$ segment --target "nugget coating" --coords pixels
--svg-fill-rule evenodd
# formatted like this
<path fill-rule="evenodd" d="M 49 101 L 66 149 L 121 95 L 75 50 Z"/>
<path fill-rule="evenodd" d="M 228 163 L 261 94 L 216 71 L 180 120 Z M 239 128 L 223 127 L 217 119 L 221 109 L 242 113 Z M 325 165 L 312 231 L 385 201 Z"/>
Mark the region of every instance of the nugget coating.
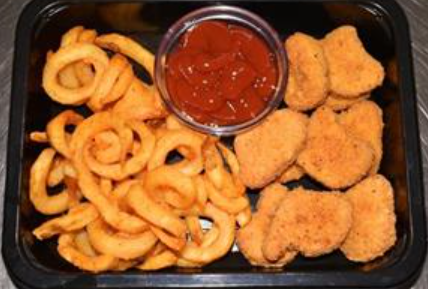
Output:
<path fill-rule="evenodd" d="M 262 248 L 264 255 L 268 260 L 273 261 L 278 260 L 285 250 L 297 250 L 307 257 L 314 257 L 329 253 L 340 247 L 347 235 L 352 225 L 352 206 L 340 192 L 322 192 L 306 190 L 302 188 L 298 188 L 286 194 L 276 212 Z"/>
<path fill-rule="evenodd" d="M 371 94 L 364 94 L 355 98 L 343 98 L 342 96 L 334 94 L 335 93 L 330 93 L 327 98 L 324 104 L 324 105 L 329 107 L 330 108 L 334 111 L 341 111 L 347 109 L 353 105 L 369 98 Z"/>
<path fill-rule="evenodd" d="M 276 211 L 281 202 L 281 201 L 288 192 L 286 188 L 279 184 L 272 184 L 264 189 L 260 194 L 260 197 L 257 204 L 257 211 L 253 216 L 249 224 L 237 231 L 237 244 L 241 252 L 250 263 L 255 266 L 272 267 L 281 267 L 292 261 L 297 254 L 295 251 L 286 251 L 282 257 L 276 262 L 269 262 L 264 256 L 262 250 L 262 246 Z"/>
<path fill-rule="evenodd" d="M 341 113 L 339 117 L 339 123 L 344 126 L 348 133 L 349 133 L 354 137 L 364 141 L 370 144 L 374 152 L 374 162 L 370 170 L 370 174 L 376 174 L 379 168 L 383 153 L 382 142 L 382 137 L 384 124 L 383 122 L 382 111 L 373 101 L 362 101 L 353 105 L 346 111 Z"/>
<path fill-rule="evenodd" d="M 321 107 L 314 112 L 309 121 L 307 145 L 298 157 L 297 162 L 311 177 L 332 189 L 336 189 L 348 187 L 360 181 L 363 177 L 367 175 L 373 164 L 374 158 L 374 152 L 370 145 L 366 142 L 355 138 L 348 134 L 343 126 L 339 124 L 337 115 L 328 107 Z"/>
<path fill-rule="evenodd" d="M 306 115 L 287 109 L 282 109 L 276 111 L 266 119 L 263 123 L 251 130 L 237 136 L 234 141 L 234 148 L 241 168 L 240 177 L 243 182 L 247 187 L 254 188 L 260 188 L 265 186 L 276 179 L 285 169 L 293 163 L 304 146 L 306 139 L 308 121 Z"/>
<path fill-rule="evenodd" d="M 293 164 L 284 171 L 277 180 L 279 182 L 284 184 L 285 183 L 293 181 L 296 181 L 300 179 L 304 176 L 304 171 L 299 165 L 295 164 Z"/>
<path fill-rule="evenodd" d="M 393 188 L 387 179 L 381 175 L 375 175 L 365 179 L 347 191 L 345 196 L 351 203 L 353 207 L 353 223 L 350 231 L 340 249 L 349 260 L 360 262 L 367 262 L 381 256 L 395 244 L 396 240 L 396 216 L 394 210 L 394 205 Z"/>
<path fill-rule="evenodd" d="M 285 103 L 292 109 L 300 111 L 304 111 L 312 109 L 323 103 L 326 99 L 329 88 L 329 83 L 327 65 L 322 46 L 319 41 L 312 37 L 303 33 L 297 32 L 287 39 L 285 45 L 287 52 L 289 63 L 289 77 L 286 91 L 284 99 Z"/>
<path fill-rule="evenodd" d="M 367 93 L 383 83 L 384 76 L 384 69 L 380 63 L 369 54 L 368 54 L 359 38 L 355 27 L 346 25 L 338 28 L 327 34 L 321 42 L 324 49 L 324 53 L 328 64 L 331 91 L 345 98 L 356 98 L 361 95 Z"/>

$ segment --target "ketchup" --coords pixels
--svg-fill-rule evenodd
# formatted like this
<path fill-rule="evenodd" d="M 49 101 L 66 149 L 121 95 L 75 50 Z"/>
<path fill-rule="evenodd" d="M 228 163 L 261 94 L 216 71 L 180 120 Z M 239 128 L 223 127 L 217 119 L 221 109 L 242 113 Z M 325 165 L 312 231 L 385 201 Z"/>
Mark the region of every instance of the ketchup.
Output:
<path fill-rule="evenodd" d="M 252 31 L 244 27 L 220 21 L 208 20 L 195 25 L 182 36 L 174 50 L 167 56 L 166 82 L 169 93 L 173 102 L 182 110 L 196 121 L 200 123 L 214 125 L 230 125 L 244 122 L 253 118 L 262 112 L 272 97 L 277 83 L 278 74 L 273 55 L 264 41 Z"/>

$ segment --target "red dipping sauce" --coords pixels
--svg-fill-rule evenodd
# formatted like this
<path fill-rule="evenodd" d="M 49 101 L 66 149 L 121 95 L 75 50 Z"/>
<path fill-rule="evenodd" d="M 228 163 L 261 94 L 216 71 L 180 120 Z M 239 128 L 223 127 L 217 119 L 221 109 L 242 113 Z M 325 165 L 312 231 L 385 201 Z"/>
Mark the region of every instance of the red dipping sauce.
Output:
<path fill-rule="evenodd" d="M 247 28 L 222 21 L 209 20 L 197 24 L 184 34 L 172 52 L 166 58 L 166 85 L 171 98 L 175 105 L 199 123 L 211 125 L 232 125 L 247 121 L 255 117 L 265 109 L 274 94 L 278 78 L 278 72 L 273 54 L 263 39 Z"/>

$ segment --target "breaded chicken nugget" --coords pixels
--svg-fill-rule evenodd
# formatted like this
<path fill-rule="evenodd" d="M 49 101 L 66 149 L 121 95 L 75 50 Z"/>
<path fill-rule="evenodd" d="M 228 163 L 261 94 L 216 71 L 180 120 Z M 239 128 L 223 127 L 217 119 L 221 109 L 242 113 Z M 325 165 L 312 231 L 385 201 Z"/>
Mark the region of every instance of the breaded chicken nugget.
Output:
<path fill-rule="evenodd" d="M 366 51 L 361 41 L 358 36 L 357 31 L 354 26 L 342 26 L 327 34 L 321 42 L 323 47 L 328 66 L 330 79 L 330 87 L 331 91 L 345 98 L 356 98 L 361 95 L 367 93 L 383 83 L 384 76 L 384 70 L 381 64 L 370 55 Z"/>
<path fill-rule="evenodd" d="M 340 247 L 347 235 L 352 225 L 352 207 L 341 192 L 321 192 L 306 190 L 302 188 L 298 188 L 286 194 L 275 214 L 262 248 L 265 258 L 271 261 L 275 261 L 279 259 L 286 250 L 297 250 L 307 257 L 314 257 L 329 253 Z"/>
<path fill-rule="evenodd" d="M 336 189 L 348 187 L 356 183 L 367 175 L 373 164 L 374 158 L 374 152 L 370 145 L 366 142 L 353 137 L 347 133 L 344 127 L 339 124 L 337 115 L 328 107 L 321 107 L 314 112 L 311 117 L 309 122 L 307 143 L 305 148 L 298 157 L 297 162 L 305 171 L 309 175 L 329 188 Z"/>
<path fill-rule="evenodd" d="M 324 103 L 324 105 L 330 108 L 334 111 L 339 111 L 347 109 L 353 105 L 369 98 L 371 94 L 364 94 L 356 98 L 343 98 L 342 96 L 334 94 L 335 93 L 330 93 Z"/>
<path fill-rule="evenodd" d="M 382 255 L 396 243 L 396 230 L 395 226 L 396 220 L 396 216 L 394 212 L 394 205 L 393 188 L 387 179 L 381 175 L 375 175 L 365 179 L 347 191 L 345 196 L 351 203 L 353 207 L 353 223 L 350 231 L 340 249 L 349 260 L 361 262 L 365 262 L 370 261 Z"/>
<path fill-rule="evenodd" d="M 329 87 L 327 64 L 322 47 L 319 41 L 312 37 L 303 33 L 297 32 L 288 38 L 285 44 L 288 56 L 289 64 L 289 77 L 284 100 L 289 107 L 295 110 L 303 111 L 312 109 L 318 106 L 326 100 Z"/>
<path fill-rule="evenodd" d="M 262 245 L 266 236 L 273 217 L 281 201 L 288 192 L 286 188 L 279 184 L 272 184 L 264 189 L 261 194 L 257 204 L 257 211 L 253 216 L 249 224 L 237 231 L 237 244 L 241 252 L 250 263 L 255 266 L 272 267 L 281 267 L 292 261 L 297 254 L 295 251 L 286 251 L 277 262 L 269 262 L 264 256 L 262 250 Z"/>
<path fill-rule="evenodd" d="M 254 188 L 261 188 L 273 181 L 289 166 L 294 162 L 297 156 L 303 148 L 306 140 L 307 126 L 308 121 L 306 115 L 287 109 L 282 109 L 275 112 L 266 119 L 263 123 L 251 130 L 237 136 L 234 141 L 234 146 L 237 157 L 240 164 L 240 178 L 247 187 Z"/>
<path fill-rule="evenodd" d="M 379 168 L 382 157 L 382 136 L 384 124 L 382 117 L 382 111 L 373 101 L 362 101 L 350 107 L 347 111 L 343 112 L 339 115 L 339 123 L 344 126 L 348 133 L 349 133 L 353 136 L 370 144 L 374 152 L 374 162 L 370 171 L 370 174 L 376 174 Z"/>
<path fill-rule="evenodd" d="M 304 176 L 304 171 L 299 165 L 295 164 L 293 164 L 283 172 L 277 181 L 281 183 L 285 183 L 298 180 Z"/>

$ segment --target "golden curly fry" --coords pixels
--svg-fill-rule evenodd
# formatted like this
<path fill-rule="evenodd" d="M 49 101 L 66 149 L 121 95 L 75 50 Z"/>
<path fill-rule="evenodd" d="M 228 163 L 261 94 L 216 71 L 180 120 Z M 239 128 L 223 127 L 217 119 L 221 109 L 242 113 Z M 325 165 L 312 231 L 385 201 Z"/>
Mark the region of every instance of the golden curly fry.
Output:
<path fill-rule="evenodd" d="M 186 238 L 184 235 L 179 237 L 176 237 L 155 226 L 152 226 L 151 229 L 152 231 L 160 241 L 161 242 L 167 247 L 177 252 L 181 251 L 184 247 L 186 243 Z"/>
<path fill-rule="evenodd" d="M 56 152 L 52 148 L 47 148 L 41 152 L 37 159 L 33 164 L 30 171 L 30 194 L 29 192 L 30 199 L 37 211 L 47 215 L 52 215 L 61 213 L 65 211 L 75 203 L 77 196 L 72 190 L 67 188 L 55 195 L 48 195 L 46 187 L 49 174 Z"/>
<path fill-rule="evenodd" d="M 66 215 L 52 219 L 44 223 L 33 231 L 33 234 L 40 240 L 46 239 L 58 234 L 75 231 L 82 229 L 97 218 L 99 214 L 95 207 L 89 203 L 82 203 L 77 206 L 70 209 Z"/>
<path fill-rule="evenodd" d="M 114 127 L 116 123 L 109 112 L 95 114 L 88 118 L 77 127 L 74 133 L 70 144 L 74 152 L 73 164 L 78 174 L 78 182 L 84 196 L 95 205 L 106 222 L 113 227 L 119 230 L 130 233 L 139 233 L 147 230 L 148 226 L 144 220 L 121 210 L 118 204 L 111 202 L 111 198 L 103 194 L 99 186 L 97 177 L 91 171 L 87 165 L 84 158 L 84 151 L 87 141 L 92 136 Z"/>
<path fill-rule="evenodd" d="M 54 158 L 47 180 L 47 186 L 52 188 L 59 185 L 63 183 L 70 189 L 74 189 L 69 186 L 72 182 L 76 183 L 76 191 L 77 189 L 77 174 L 70 160 L 68 160 L 58 156 Z"/>
<path fill-rule="evenodd" d="M 141 80 L 134 78 L 129 88 L 126 92 L 124 96 L 115 103 L 112 109 L 113 114 L 123 119 L 134 119 L 142 121 L 152 119 L 159 119 L 168 115 L 168 113 L 164 107 L 162 101 L 159 96 L 156 88 L 145 85 Z"/>
<path fill-rule="evenodd" d="M 46 132 L 45 132 L 34 131 L 29 134 L 29 139 L 34 142 L 41 143 L 48 143 L 49 141 L 48 137 Z"/>
<path fill-rule="evenodd" d="M 184 218 L 191 238 L 196 244 L 201 245 L 203 240 L 203 237 L 204 233 L 200 223 L 199 217 L 195 215 L 187 216 Z"/>
<path fill-rule="evenodd" d="M 65 160 L 61 158 L 56 157 L 53 161 L 47 180 L 47 183 L 48 187 L 54 187 L 58 185 L 62 182 L 63 182 L 65 176 L 64 173 L 64 166 Z"/>
<path fill-rule="evenodd" d="M 91 97 L 87 104 L 89 108 L 94 111 L 99 111 L 106 105 L 117 100 L 123 96 L 126 92 L 130 86 L 134 78 L 134 75 L 131 64 L 129 63 L 125 57 L 119 54 L 115 54 L 110 60 L 109 64 L 104 74 L 103 79 L 103 84 L 98 86 Z"/>
<path fill-rule="evenodd" d="M 192 178 L 182 173 L 178 170 L 169 166 L 163 166 L 151 171 L 147 172 L 144 185 L 151 196 L 155 197 L 165 199 L 165 202 L 177 209 L 187 209 L 195 204 L 197 195 L 197 188 Z"/>
<path fill-rule="evenodd" d="M 52 119 L 47 125 L 46 130 L 50 144 L 67 159 L 71 159 L 72 155 L 71 149 L 69 146 L 69 135 L 66 131 L 66 126 L 72 125 L 76 126 L 81 123 L 85 119 L 81 115 L 71 110 L 65 110 Z"/>
<path fill-rule="evenodd" d="M 243 196 L 246 191 L 245 185 L 242 182 L 239 177 L 239 165 L 236 157 L 230 150 L 223 146 L 223 147 L 218 146 L 218 142 L 215 140 L 207 140 L 203 146 L 202 151 L 204 162 L 204 168 L 207 181 L 210 181 L 214 186 L 224 197 L 231 198 L 237 198 Z M 226 169 L 226 165 L 230 168 L 231 172 Z"/>
<path fill-rule="evenodd" d="M 137 214 L 146 220 L 160 228 L 164 229 L 171 234 L 176 237 L 184 237 L 186 232 L 186 223 L 182 220 L 165 206 L 156 202 L 142 186 L 137 184 L 138 185 L 133 185 L 127 195 L 127 200 L 128 204 L 135 212 Z"/>
<path fill-rule="evenodd" d="M 247 225 L 252 219 L 252 215 L 251 206 L 249 206 L 237 214 L 235 215 L 236 219 L 236 221 L 241 228 Z"/>
<path fill-rule="evenodd" d="M 158 240 L 154 234 L 150 230 L 137 234 L 127 234 L 115 232 L 100 218 L 98 218 L 90 223 L 87 228 L 88 237 L 95 250 L 103 254 L 109 255 L 126 260 L 129 260 L 144 256 L 156 243 Z"/>
<path fill-rule="evenodd" d="M 83 154 L 84 159 L 88 167 L 95 173 L 100 176 L 119 181 L 137 173 L 145 167 L 155 147 L 155 138 L 154 136 L 143 122 L 139 122 L 130 120 L 125 123 L 121 123 L 122 120 L 112 118 L 109 122 L 110 128 L 116 131 L 120 135 L 126 127 L 130 128 L 134 132 L 135 132 L 139 139 L 141 144 L 136 152 L 129 158 L 123 161 L 109 164 L 106 164 L 99 161 L 91 154 L 91 147 L 92 143 L 87 139 L 88 142 L 84 145 Z M 122 149 L 126 152 L 126 146 L 125 148 L 120 148 L 122 153 Z"/>
<path fill-rule="evenodd" d="M 149 257 L 141 264 L 135 267 L 138 269 L 146 271 L 151 271 L 163 269 L 175 265 L 178 259 L 176 255 L 171 251 L 167 250 L 157 255 Z"/>
<path fill-rule="evenodd" d="M 122 149 L 122 143 L 120 138 L 115 132 L 111 131 L 105 131 L 98 134 L 93 137 L 93 142 L 90 151 L 90 153 L 94 155 L 95 159 L 99 162 L 105 164 L 110 164 L 121 161 L 121 159 L 123 154 Z"/>
<path fill-rule="evenodd" d="M 204 264 L 209 263 L 224 256 L 230 249 L 233 244 L 235 235 L 235 221 L 233 217 L 218 209 L 208 202 L 202 215 L 213 220 L 213 227 L 216 226 L 219 230 L 219 234 L 215 240 L 210 245 L 206 246 L 203 244 L 200 246 L 192 242 L 188 242 L 184 248 L 180 253 L 180 257 L 189 261 L 197 263 L 202 263 Z"/>
<path fill-rule="evenodd" d="M 75 68 L 74 70 L 75 64 L 73 63 L 67 65 L 58 72 L 58 79 L 60 84 L 64 87 L 70 89 L 76 89 L 80 87 L 80 82 L 76 75 Z M 48 55 L 53 55 L 53 53 L 52 53 Z"/>
<path fill-rule="evenodd" d="M 79 105 L 87 101 L 91 96 L 99 85 L 108 66 L 109 60 L 107 55 L 103 50 L 92 44 L 84 43 L 76 43 L 71 45 L 61 48 L 55 53 L 50 56 L 43 70 L 43 87 L 50 98 L 62 104 L 73 105 Z M 63 68 L 72 63 L 78 62 L 79 61 L 84 61 L 91 64 L 95 71 L 94 79 L 87 85 L 72 89 L 65 87 L 60 83 L 58 81 L 58 75 Z"/>
<path fill-rule="evenodd" d="M 215 188 L 213 184 L 208 180 L 205 182 L 209 200 L 216 206 L 230 214 L 237 214 L 249 207 L 250 205 L 249 199 L 246 195 L 233 198 L 224 195 L 222 192 Z"/>
<path fill-rule="evenodd" d="M 154 55 L 144 47 L 140 44 L 130 38 L 116 33 L 111 33 L 113 34 L 108 34 L 99 36 L 95 39 L 95 43 L 101 47 L 108 49 L 115 52 L 120 53 L 127 56 L 132 59 L 145 68 L 153 79 L 154 73 Z"/>
<path fill-rule="evenodd" d="M 148 171 L 151 171 L 165 164 L 168 154 L 172 151 L 178 148 L 186 148 L 186 152 L 185 159 L 177 163 L 168 166 L 172 167 L 189 176 L 194 176 L 200 173 L 203 169 L 203 162 L 201 150 L 203 141 L 199 136 L 188 130 L 171 130 L 165 132 L 163 136 L 157 141 L 156 146 L 147 166 Z"/>
<path fill-rule="evenodd" d="M 91 65 L 82 61 L 78 61 L 78 62 L 67 65 L 59 74 L 60 83 L 66 87 L 71 88 L 76 88 L 82 86 L 87 85 L 93 80 L 94 74 Z M 61 41 L 60 47 L 65 47 L 77 43 L 93 43 L 98 33 L 94 30 L 85 29 L 83 26 L 77 26 L 72 28 L 68 31 L 62 36 Z"/>
<path fill-rule="evenodd" d="M 91 257 L 96 257 L 97 253 L 89 240 L 88 234 L 86 230 L 82 230 L 75 233 L 74 242 L 75 245 L 78 250 L 84 254 Z"/>
<path fill-rule="evenodd" d="M 96 273 L 109 270 L 113 270 L 115 268 L 119 265 L 119 259 L 112 256 L 103 254 L 94 256 L 87 255 L 79 250 L 76 245 L 75 240 L 76 235 L 73 233 L 66 233 L 61 235 L 58 240 L 58 253 L 66 260 L 72 264 L 80 269 Z"/>

